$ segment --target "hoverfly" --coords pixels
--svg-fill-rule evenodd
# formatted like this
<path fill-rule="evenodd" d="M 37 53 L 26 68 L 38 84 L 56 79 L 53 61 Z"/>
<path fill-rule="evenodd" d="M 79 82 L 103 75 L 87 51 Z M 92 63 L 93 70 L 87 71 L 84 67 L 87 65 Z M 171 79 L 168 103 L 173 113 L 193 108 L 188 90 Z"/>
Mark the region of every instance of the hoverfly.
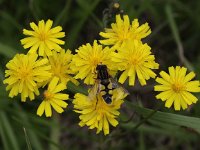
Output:
<path fill-rule="evenodd" d="M 116 90 L 121 90 L 123 93 L 128 95 L 128 92 L 118 83 L 109 75 L 107 66 L 102 64 L 98 64 L 96 68 L 97 76 L 95 83 L 95 84 L 91 90 L 90 91 L 89 95 L 90 97 L 90 93 L 97 94 L 101 94 L 102 97 L 105 102 L 105 103 L 110 104 L 112 103 L 113 94 L 113 90 L 118 89 Z"/>

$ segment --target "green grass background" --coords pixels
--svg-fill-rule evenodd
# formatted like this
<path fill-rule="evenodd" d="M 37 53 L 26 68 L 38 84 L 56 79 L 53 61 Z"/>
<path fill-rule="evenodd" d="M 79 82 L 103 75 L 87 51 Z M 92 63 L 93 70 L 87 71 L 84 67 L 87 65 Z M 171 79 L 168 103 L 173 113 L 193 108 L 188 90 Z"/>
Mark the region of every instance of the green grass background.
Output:
<path fill-rule="evenodd" d="M 54 26 L 61 25 L 66 33 L 65 39 L 66 43 L 65 48 L 69 48 L 73 51 L 81 45 L 88 42 L 92 43 L 94 39 L 100 39 L 98 34 L 110 20 L 105 20 L 105 12 L 109 13 L 114 20 L 114 13 L 111 8 L 113 1 L 105 0 L 48 0 L 44 1 L 38 0 L 0 0 L 0 76 L 1 80 L 0 89 L 0 149 L 5 150 L 62 150 L 71 149 L 75 150 L 82 149 L 114 149 L 163 150 L 175 149 L 186 150 L 196 150 L 200 149 L 200 108 L 200 103 L 191 106 L 185 111 L 176 112 L 171 109 L 164 108 L 162 102 L 155 99 L 155 93 L 153 90 L 154 80 L 149 80 L 147 86 L 142 87 L 138 85 L 132 88 L 126 87 L 130 94 L 122 108 L 119 120 L 120 124 L 117 128 L 111 128 L 111 134 L 105 137 L 103 134 L 96 135 L 95 131 L 86 129 L 88 127 L 80 128 L 78 125 L 79 120 L 78 115 L 73 112 L 71 103 L 64 113 L 60 115 L 54 113 L 52 118 L 39 117 L 35 114 L 41 100 L 40 98 L 32 102 L 20 103 L 20 96 L 12 99 L 8 98 L 8 92 L 5 91 L 5 86 L 3 85 L 5 65 L 16 53 L 27 53 L 20 44 L 20 40 L 24 37 L 22 33 L 23 28 L 29 28 L 29 23 L 33 21 L 37 22 L 42 19 L 46 20 L 51 18 L 54 22 Z M 185 66 L 190 70 L 195 71 L 197 75 L 196 79 L 200 79 L 200 52 L 199 48 L 200 30 L 200 1 L 196 0 L 191 1 L 183 0 L 122 0 L 119 1 L 121 10 L 123 10 L 124 14 L 128 14 L 131 20 L 138 18 L 140 23 L 148 22 L 153 32 L 144 41 L 150 45 L 157 61 L 160 65 L 160 70 L 167 70 L 168 66 L 177 65 Z M 84 92 L 83 86 L 77 87 L 70 84 L 68 92 L 72 98 L 74 93 L 78 92 Z"/>

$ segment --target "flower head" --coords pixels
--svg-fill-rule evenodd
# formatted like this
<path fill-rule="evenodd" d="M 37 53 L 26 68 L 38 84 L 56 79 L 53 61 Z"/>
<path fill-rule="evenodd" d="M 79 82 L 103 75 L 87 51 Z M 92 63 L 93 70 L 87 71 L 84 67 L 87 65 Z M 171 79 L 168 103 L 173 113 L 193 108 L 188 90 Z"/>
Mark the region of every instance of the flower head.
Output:
<path fill-rule="evenodd" d="M 51 67 L 48 65 L 48 61 L 46 58 L 37 60 L 38 56 L 39 55 L 34 54 L 28 55 L 21 54 L 17 54 L 13 59 L 8 62 L 6 66 L 9 69 L 5 71 L 5 75 L 6 79 L 4 80 L 4 84 L 8 84 L 8 85 L 5 90 L 10 90 L 9 97 L 13 97 L 19 95 L 17 94 L 21 93 L 21 99 L 24 103 L 25 102 L 27 97 L 29 97 L 31 101 L 35 98 L 34 94 L 39 95 L 38 86 L 38 84 L 47 80 L 51 77 L 51 73 L 49 71 Z"/>
<path fill-rule="evenodd" d="M 100 32 L 100 36 L 107 39 L 100 40 L 100 43 L 106 45 L 113 45 L 113 49 L 117 49 L 117 51 L 119 47 L 123 46 L 124 43 L 128 40 L 141 40 L 141 39 L 146 37 L 147 36 L 151 33 L 150 26 L 149 28 L 148 23 L 142 24 L 144 25 L 139 26 L 138 19 L 134 19 L 134 22 L 133 20 L 131 25 L 130 22 L 128 15 L 124 15 L 123 17 L 123 21 L 120 16 L 121 15 L 116 15 L 116 23 L 112 23 L 111 26 L 111 28 L 107 28 L 106 27 L 105 32 Z"/>
<path fill-rule="evenodd" d="M 154 86 L 154 90 L 156 91 L 160 91 L 161 93 L 156 96 L 157 99 L 161 99 L 162 101 L 166 101 L 165 104 L 166 107 L 170 108 L 174 102 L 174 106 L 175 110 L 180 110 L 182 106 L 182 109 L 186 109 L 187 107 L 193 103 L 196 103 L 198 99 L 190 92 L 200 92 L 200 82 L 196 80 L 197 81 L 191 81 L 195 76 L 194 72 L 190 72 L 190 73 L 186 75 L 186 73 L 187 69 L 184 67 L 176 66 L 175 68 L 173 67 L 169 67 L 169 74 L 163 71 L 160 72 L 160 75 L 162 78 L 157 77 L 155 81 L 162 85 L 158 85 Z"/>
<path fill-rule="evenodd" d="M 77 73 L 75 77 L 75 79 L 84 79 L 84 83 L 89 84 L 94 84 L 96 76 L 96 68 L 98 64 L 106 64 L 109 70 L 114 70 L 113 68 L 116 66 L 113 66 L 111 59 L 111 51 L 108 47 L 104 48 L 102 48 L 102 45 L 97 44 L 97 43 L 96 39 L 93 44 L 94 45 L 90 45 L 89 43 L 78 48 L 80 49 L 76 50 L 77 54 L 75 54 L 72 60 L 71 69 L 75 72 Z"/>
<path fill-rule="evenodd" d="M 61 47 L 58 45 L 64 45 L 64 43 L 66 43 L 58 38 L 62 38 L 66 35 L 65 34 L 64 32 L 60 32 L 62 29 L 63 28 L 59 26 L 52 28 L 53 21 L 49 20 L 47 20 L 46 25 L 43 19 L 40 22 L 39 20 L 38 27 L 36 24 L 32 22 L 30 24 L 30 28 L 31 26 L 32 30 L 23 29 L 23 34 L 29 36 L 21 40 L 21 43 L 25 49 L 30 48 L 29 53 L 35 53 L 39 48 L 39 56 L 43 56 L 47 55 L 48 56 L 52 55 L 52 50 L 60 51 Z"/>
<path fill-rule="evenodd" d="M 97 133 L 100 133 L 98 132 L 103 131 L 105 136 L 106 135 L 109 134 L 109 124 L 110 124 L 115 127 L 116 126 L 118 125 L 118 121 L 116 119 L 119 114 L 120 114 L 118 110 L 123 102 L 123 99 L 127 96 L 119 89 L 117 89 L 113 90 L 112 102 L 111 104 L 107 104 L 102 97 L 101 94 L 96 95 L 92 97 L 83 95 L 83 94 L 78 93 L 75 95 L 75 99 L 73 101 L 75 112 L 82 114 L 79 116 L 80 120 L 81 120 L 79 124 L 81 127 L 85 125 L 89 126 L 89 129 L 92 129 L 97 128 Z"/>
<path fill-rule="evenodd" d="M 62 113 L 64 111 L 63 108 L 66 108 L 68 104 L 64 101 L 68 99 L 68 94 L 58 93 L 61 91 L 65 89 L 66 89 L 66 85 L 62 83 L 59 83 L 59 78 L 55 77 L 51 80 L 51 81 L 48 86 L 48 88 L 45 92 L 44 90 L 44 98 L 42 102 L 38 108 L 37 111 L 37 115 L 41 116 L 44 112 L 45 111 L 46 118 L 47 117 L 51 117 L 52 115 L 51 105 L 55 110 L 57 111 L 55 112 Z"/>
<path fill-rule="evenodd" d="M 70 74 L 73 74 L 72 70 L 70 69 L 70 65 L 72 58 L 73 55 L 72 55 L 70 50 L 65 51 L 63 48 L 59 53 L 55 51 L 53 51 L 51 56 L 47 57 L 49 58 L 49 62 L 51 66 L 51 70 L 50 71 L 52 74 L 52 78 L 57 77 L 58 77 L 60 82 L 67 85 L 68 81 L 72 81 L 73 83 L 77 85 L 78 83 L 78 81 L 73 78 Z"/>
<path fill-rule="evenodd" d="M 155 62 L 155 58 L 154 55 L 151 54 L 151 48 L 146 44 L 142 44 L 142 42 L 135 40 L 133 41 L 127 41 L 125 45 L 121 48 L 120 48 L 118 53 L 113 52 L 113 56 L 112 60 L 116 63 L 115 65 L 119 67 L 119 70 L 123 71 L 119 79 L 120 84 L 121 83 L 124 83 L 128 76 L 129 78 L 129 85 L 132 85 L 132 87 L 135 83 L 135 77 L 137 76 L 139 81 L 141 85 L 146 85 L 146 80 L 150 79 L 151 78 L 155 78 L 156 76 L 156 74 L 151 70 L 154 69 L 158 69 L 159 66 L 160 65 Z"/>

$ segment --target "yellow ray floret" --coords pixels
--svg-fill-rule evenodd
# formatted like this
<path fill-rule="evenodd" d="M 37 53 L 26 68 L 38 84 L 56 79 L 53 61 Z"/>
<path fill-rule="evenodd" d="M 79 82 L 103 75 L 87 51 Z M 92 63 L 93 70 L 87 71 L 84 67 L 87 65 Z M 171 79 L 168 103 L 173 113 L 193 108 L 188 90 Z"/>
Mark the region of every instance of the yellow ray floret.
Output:
<path fill-rule="evenodd" d="M 74 55 L 72 61 L 71 68 L 76 74 L 75 79 L 84 79 L 84 83 L 89 84 L 94 84 L 96 76 L 96 68 L 98 64 L 106 64 L 109 70 L 114 70 L 114 66 L 111 60 L 111 51 L 108 47 L 104 48 L 103 49 L 102 45 L 99 45 L 95 39 L 93 45 L 91 45 L 88 43 L 85 45 L 83 45 L 76 50 L 76 53 L 78 53 Z"/>
<path fill-rule="evenodd" d="M 31 101 L 35 98 L 34 94 L 39 95 L 38 86 L 39 83 L 44 82 L 50 79 L 51 75 L 49 71 L 51 67 L 48 65 L 48 61 L 46 58 L 37 60 L 38 56 L 39 55 L 33 54 L 29 55 L 28 53 L 27 55 L 21 54 L 17 54 L 13 59 L 8 62 L 6 66 L 8 70 L 5 71 L 5 75 L 6 79 L 4 80 L 4 84 L 8 84 L 6 88 L 6 90 L 10 90 L 9 97 L 13 97 L 19 95 L 17 94 L 21 93 L 21 99 L 24 103 L 25 102 L 27 97 L 29 97 Z"/>
<path fill-rule="evenodd" d="M 169 67 L 169 74 L 163 71 L 160 72 L 160 74 L 161 78 L 157 77 L 156 80 L 157 83 L 159 83 L 159 85 L 154 86 L 154 90 L 157 91 L 162 92 L 155 97 L 158 99 L 162 99 L 160 100 L 165 101 L 165 105 L 168 109 L 169 108 L 174 104 L 174 109 L 176 110 L 185 109 L 190 105 L 193 103 L 196 103 L 198 99 L 190 92 L 200 92 L 200 82 L 196 80 L 195 81 L 191 81 L 195 76 L 194 72 L 190 72 L 189 74 L 186 74 L 187 69 L 184 67 L 176 66 L 175 68 L 173 67 Z"/>
<path fill-rule="evenodd" d="M 139 25 L 138 19 L 134 19 L 134 22 L 133 20 L 131 25 L 128 15 L 124 15 L 123 17 L 123 21 L 122 18 L 121 19 L 120 15 L 116 15 L 116 23 L 112 23 L 111 26 L 111 28 L 107 28 L 106 27 L 105 32 L 100 32 L 100 36 L 101 36 L 106 39 L 100 40 L 101 45 L 102 44 L 107 45 L 111 45 L 113 46 L 112 49 L 117 49 L 117 51 L 119 47 L 123 46 L 126 41 L 129 40 L 141 40 L 141 39 L 146 37 L 147 36 L 151 33 L 151 30 L 147 23 L 144 24 L 140 26 Z"/>
<path fill-rule="evenodd" d="M 68 100 L 68 94 L 58 93 L 61 91 L 65 89 L 66 89 L 66 85 L 62 83 L 59 83 L 59 78 L 55 77 L 51 80 L 51 81 L 48 86 L 48 88 L 45 92 L 44 90 L 44 98 L 42 102 L 38 108 L 37 113 L 37 115 L 41 116 L 45 111 L 46 118 L 47 117 L 51 117 L 52 115 L 52 111 L 51 107 L 53 107 L 56 112 L 61 113 L 64 111 L 63 108 L 66 108 L 68 104 L 64 101 L 67 100 Z"/>
<path fill-rule="evenodd" d="M 79 124 L 81 127 L 86 125 L 87 127 L 88 125 L 89 129 L 93 129 L 96 128 L 98 133 L 102 131 L 104 132 L 104 136 L 105 135 L 109 134 L 109 124 L 115 127 L 118 125 L 118 122 L 116 118 L 118 117 L 120 113 L 118 110 L 119 110 L 124 98 L 128 95 L 118 89 L 114 89 L 116 90 L 113 90 L 112 103 L 110 104 L 105 103 L 105 102 L 102 97 L 101 94 L 96 95 L 91 98 L 90 96 L 86 96 L 82 94 L 78 93 L 75 95 L 75 99 L 73 101 L 75 112 L 80 113 L 80 117 L 79 115 L 80 120 L 81 120 Z"/>
<path fill-rule="evenodd" d="M 66 43 L 58 38 L 62 38 L 66 35 L 65 34 L 64 32 L 61 32 L 62 28 L 63 27 L 59 26 L 52 28 L 51 29 L 53 22 L 52 20 L 47 20 L 46 24 L 43 20 L 39 21 L 38 26 L 35 23 L 31 22 L 30 24 L 31 30 L 24 29 L 23 32 L 23 34 L 29 36 L 21 40 L 21 43 L 25 49 L 26 49 L 30 48 L 29 53 L 36 53 L 38 49 L 38 55 L 41 56 L 48 56 L 52 55 L 52 50 L 55 50 L 59 52 L 61 48 L 59 45 L 64 45 L 64 43 Z"/>
<path fill-rule="evenodd" d="M 133 86 L 135 83 L 135 79 L 137 75 L 137 77 L 141 85 L 146 85 L 146 80 L 150 79 L 151 78 L 155 78 L 156 76 L 156 74 L 151 70 L 154 69 L 158 69 L 159 65 L 159 64 L 155 62 L 155 58 L 150 51 L 152 49 L 146 44 L 142 44 L 142 42 L 135 40 L 131 41 L 130 39 L 129 41 L 127 41 L 125 45 L 119 49 L 119 52 L 113 52 L 112 55 L 113 56 L 112 59 L 115 63 L 114 65 L 118 66 L 118 69 L 122 71 L 123 71 L 119 79 L 119 82 L 123 84 L 128 77 L 129 77 L 129 85 Z"/>

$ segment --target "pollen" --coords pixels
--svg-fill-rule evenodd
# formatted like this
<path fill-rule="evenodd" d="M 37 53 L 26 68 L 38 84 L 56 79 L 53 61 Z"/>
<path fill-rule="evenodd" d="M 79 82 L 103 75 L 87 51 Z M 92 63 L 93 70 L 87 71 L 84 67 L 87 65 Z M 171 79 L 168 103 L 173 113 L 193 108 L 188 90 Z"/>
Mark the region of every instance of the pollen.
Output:
<path fill-rule="evenodd" d="M 54 96 L 55 95 L 51 93 L 46 90 L 44 93 L 44 100 L 51 100 Z"/>

